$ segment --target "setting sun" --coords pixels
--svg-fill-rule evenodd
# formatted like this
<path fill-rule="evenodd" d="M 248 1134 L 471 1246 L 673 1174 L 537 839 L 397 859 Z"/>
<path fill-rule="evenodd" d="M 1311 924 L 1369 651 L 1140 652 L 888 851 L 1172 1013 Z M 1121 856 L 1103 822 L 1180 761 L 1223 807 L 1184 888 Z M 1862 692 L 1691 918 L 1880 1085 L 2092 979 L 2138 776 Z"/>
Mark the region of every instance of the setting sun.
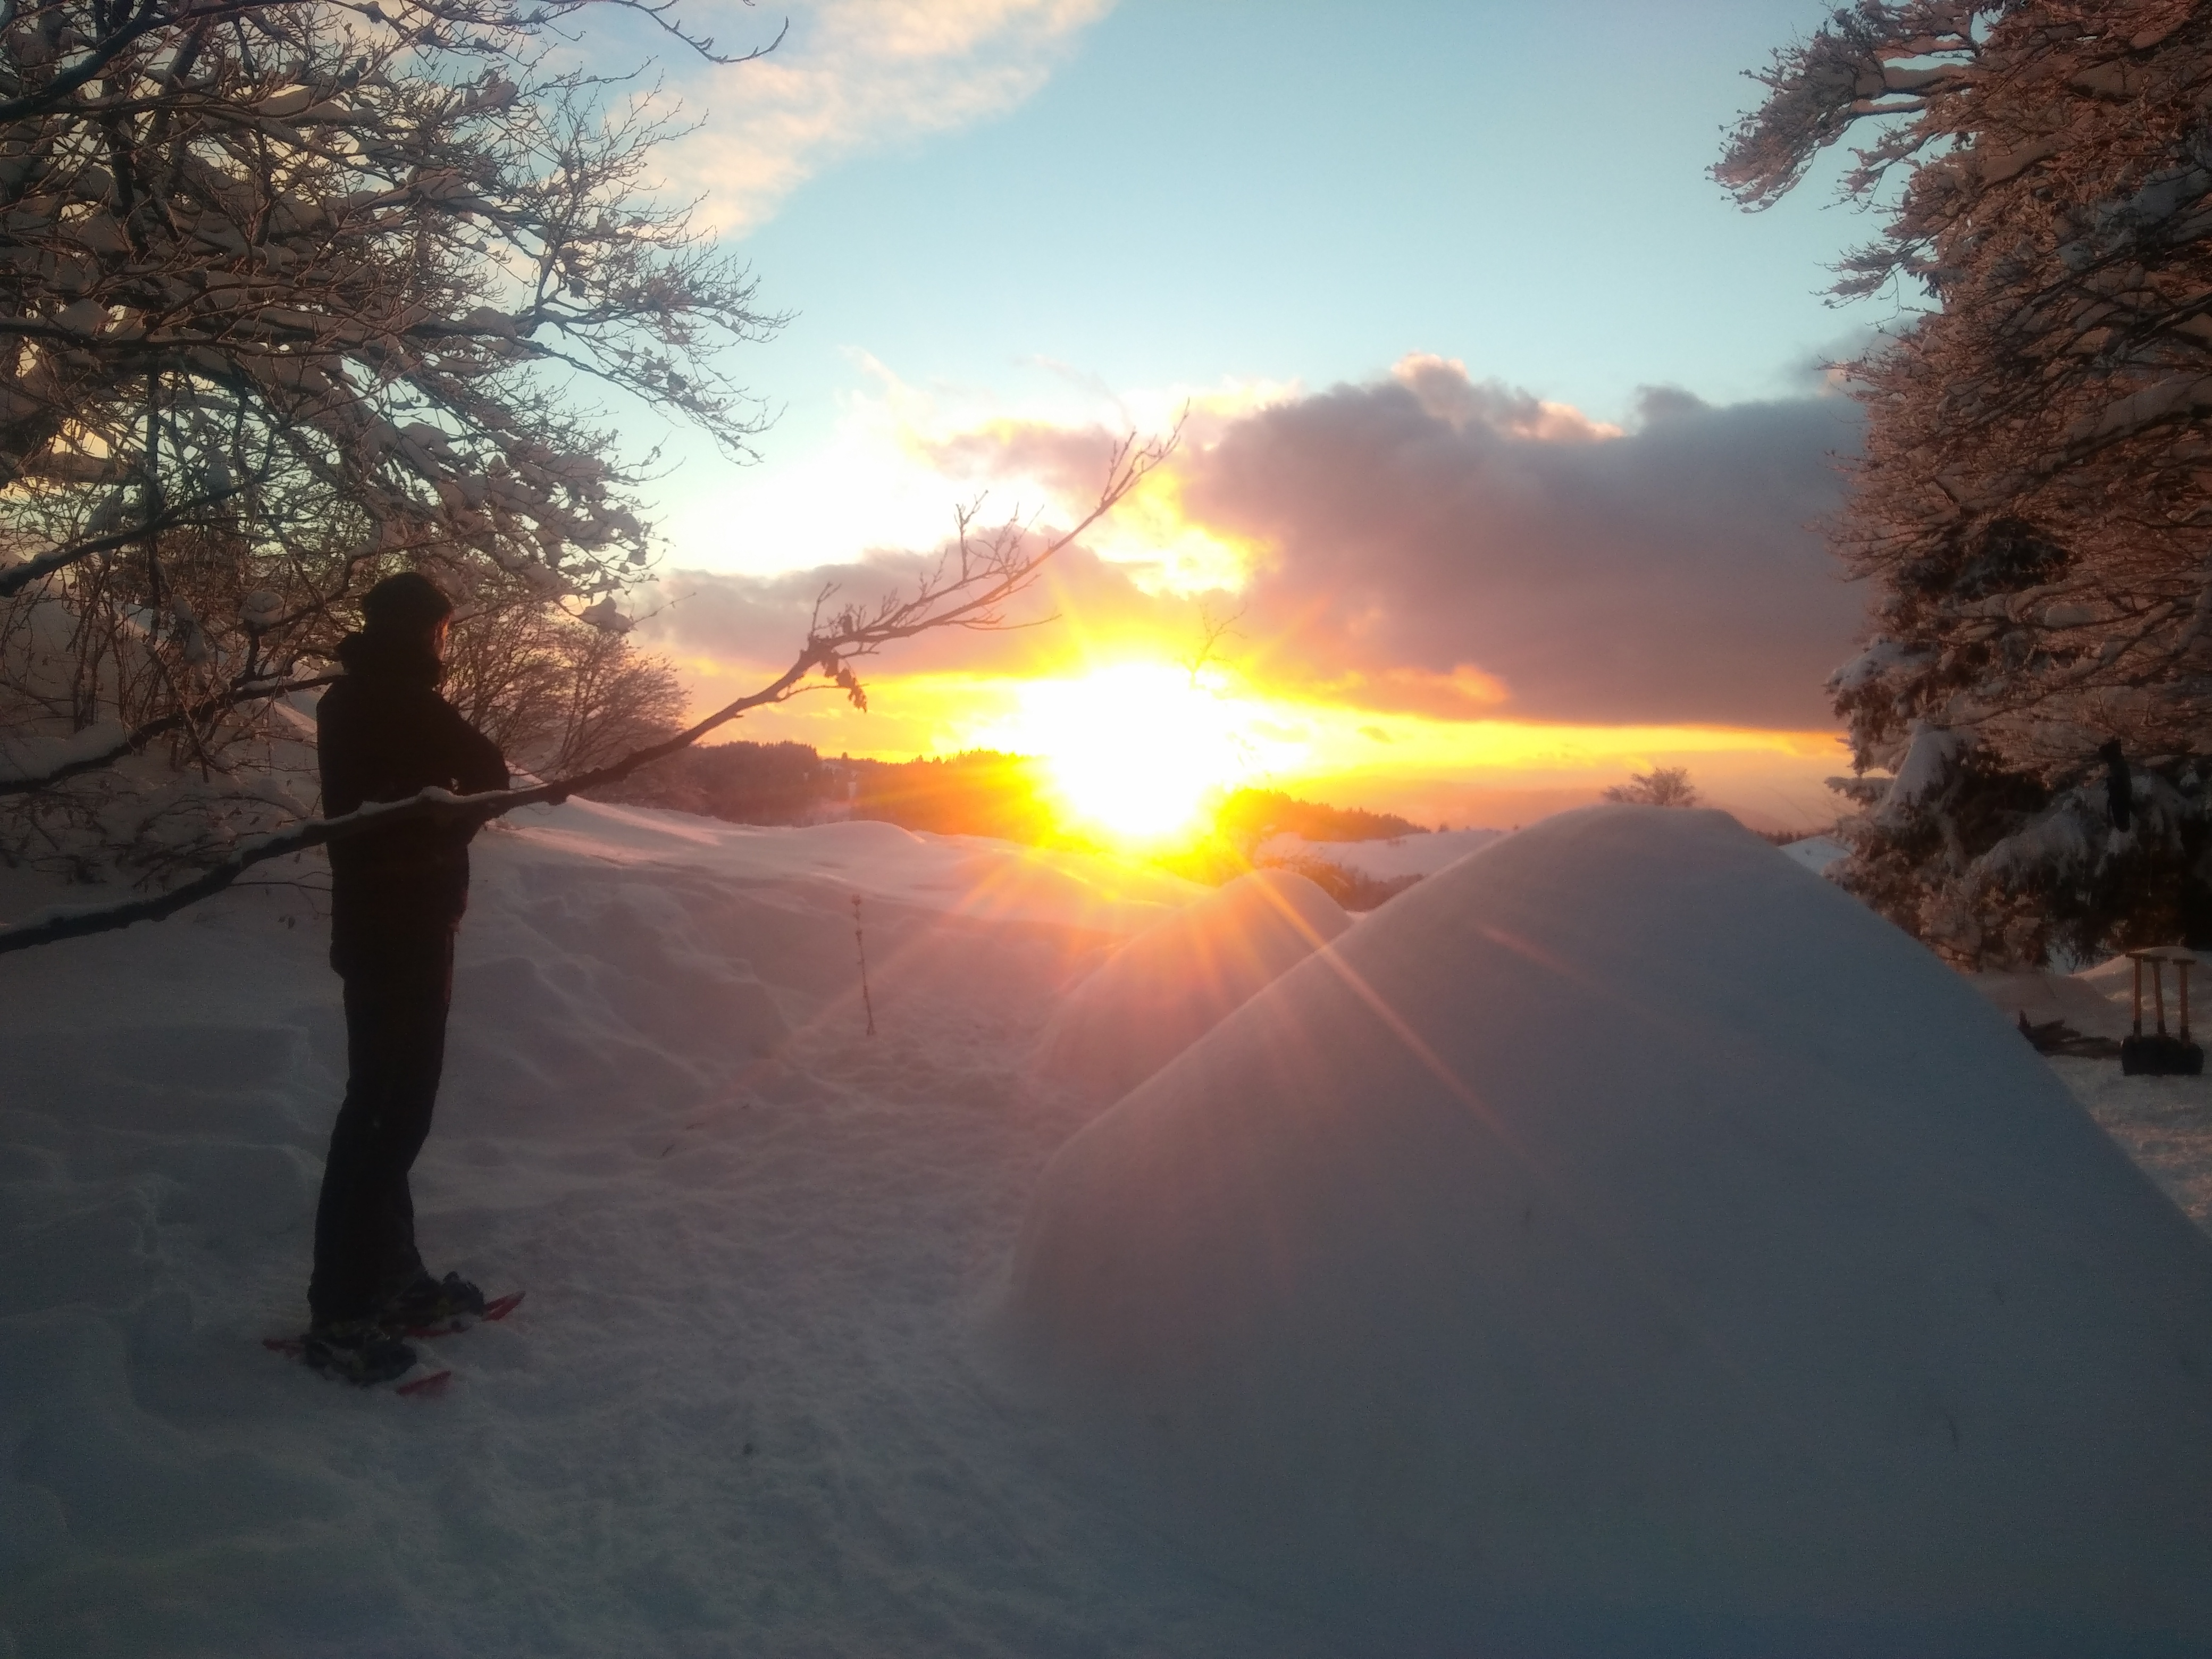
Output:
<path fill-rule="evenodd" d="M 1024 685 L 1017 722 L 1021 746 L 1047 758 L 1057 791 L 1073 817 L 1127 841 L 1158 841 L 1182 834 L 1196 827 L 1214 798 L 1242 780 L 1247 768 L 1230 707 L 1180 667 L 1158 663 L 1132 663 L 1099 670 L 1079 678 L 1042 680 Z"/>

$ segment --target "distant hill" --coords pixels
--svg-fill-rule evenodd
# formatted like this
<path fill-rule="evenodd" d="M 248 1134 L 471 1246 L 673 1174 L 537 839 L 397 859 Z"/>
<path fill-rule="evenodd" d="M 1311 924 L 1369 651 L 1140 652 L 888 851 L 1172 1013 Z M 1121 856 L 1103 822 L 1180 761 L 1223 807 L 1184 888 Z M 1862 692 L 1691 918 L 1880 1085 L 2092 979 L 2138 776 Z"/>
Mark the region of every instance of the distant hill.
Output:
<path fill-rule="evenodd" d="M 1076 844 L 1085 839 L 1079 828 L 1062 823 L 1052 795 L 1048 763 L 1036 757 L 986 750 L 898 762 L 821 755 L 809 744 L 739 741 L 684 750 L 592 797 L 611 802 L 688 811 L 745 824 L 794 825 L 848 818 L 882 821 L 915 830 L 984 836 L 1037 844 Z M 1231 793 L 1216 814 L 1214 856 L 1186 855 L 1177 867 L 1202 880 L 1225 880 L 1270 837 L 1296 837 L 1298 842 L 1327 845 L 1388 842 L 1431 833 L 1401 816 L 1303 800 L 1280 791 L 1246 788 Z"/>

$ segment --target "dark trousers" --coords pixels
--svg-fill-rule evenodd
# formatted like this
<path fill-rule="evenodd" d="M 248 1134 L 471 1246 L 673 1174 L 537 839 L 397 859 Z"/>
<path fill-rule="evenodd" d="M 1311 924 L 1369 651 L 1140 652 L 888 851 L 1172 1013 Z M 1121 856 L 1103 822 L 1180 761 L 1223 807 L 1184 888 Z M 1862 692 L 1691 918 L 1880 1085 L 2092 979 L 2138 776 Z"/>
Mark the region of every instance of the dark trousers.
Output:
<path fill-rule="evenodd" d="M 454 930 L 449 927 L 352 941 L 332 955 L 343 978 L 349 1063 L 348 1087 L 333 1129 L 319 1203 L 309 1307 L 317 1323 L 370 1316 L 387 1297 L 423 1272 L 415 1238 L 408 1174 L 428 1133 L 441 1074 L 452 980 Z"/>

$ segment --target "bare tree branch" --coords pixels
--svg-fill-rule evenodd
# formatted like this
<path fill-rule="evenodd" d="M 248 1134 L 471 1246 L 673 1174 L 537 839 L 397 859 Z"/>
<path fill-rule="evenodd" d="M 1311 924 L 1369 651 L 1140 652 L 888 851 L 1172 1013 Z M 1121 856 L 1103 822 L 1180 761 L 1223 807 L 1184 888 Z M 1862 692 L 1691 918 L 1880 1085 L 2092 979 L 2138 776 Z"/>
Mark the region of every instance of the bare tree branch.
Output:
<path fill-rule="evenodd" d="M 752 709 L 787 701 L 818 672 L 865 709 L 866 696 L 849 665 L 892 643 L 944 627 L 996 628 L 1001 606 L 1035 582 L 1046 562 L 1097 524 L 1172 453 L 1180 438 L 1182 422 L 1166 437 L 1142 442 L 1132 435 L 1115 447 L 1100 495 L 1081 519 L 1036 549 L 1027 545 L 1027 525 L 1016 523 L 994 536 L 972 533 L 972 509 L 962 509 L 959 539 L 933 574 L 904 595 L 890 595 L 870 609 L 846 607 L 818 618 L 799 653 L 777 678 L 665 740 L 636 750 L 608 764 L 531 787 L 463 797 L 436 788 L 402 801 L 370 804 L 339 818 L 307 820 L 246 844 L 195 878 L 162 893 L 109 905 L 60 908 L 0 929 L 0 954 L 125 927 L 137 922 L 162 919 L 226 889 L 254 866 L 344 837 L 414 820 L 484 823 L 525 805 L 563 802 L 574 793 L 620 781 L 647 764 L 679 751 Z"/>
<path fill-rule="evenodd" d="M 238 686 L 184 710 L 147 721 L 103 750 L 76 757 L 38 775 L 0 775 L 0 796 L 27 793 L 52 787 L 68 779 L 108 768 L 128 755 L 137 753 L 161 737 L 195 727 L 244 703 L 327 686 L 341 677 L 332 674 L 299 680 L 267 680 Z"/>
<path fill-rule="evenodd" d="M 87 538 L 0 569 L 0 599 L 10 597 L 40 579 L 52 574 L 85 559 L 143 543 L 149 534 L 170 528 L 195 526 L 203 523 L 198 515 L 216 501 L 211 497 L 177 503 L 149 519 L 110 533 Z"/>

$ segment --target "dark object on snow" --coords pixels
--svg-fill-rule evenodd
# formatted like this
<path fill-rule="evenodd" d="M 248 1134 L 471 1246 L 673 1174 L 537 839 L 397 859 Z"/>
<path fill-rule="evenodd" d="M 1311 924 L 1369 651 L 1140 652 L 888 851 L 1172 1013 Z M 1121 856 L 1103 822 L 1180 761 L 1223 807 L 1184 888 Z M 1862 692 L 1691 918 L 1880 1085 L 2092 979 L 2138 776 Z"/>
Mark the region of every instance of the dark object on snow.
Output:
<path fill-rule="evenodd" d="M 391 1336 L 373 1321 L 356 1320 L 317 1324 L 301 1341 L 301 1361 L 320 1374 L 363 1386 L 396 1379 L 415 1366 L 416 1353 L 408 1344 Z"/>
<path fill-rule="evenodd" d="M 461 1317 L 481 1318 L 486 1316 L 487 1303 L 479 1288 L 453 1272 L 438 1279 L 426 1272 L 393 1294 L 386 1297 L 379 1315 L 379 1322 L 388 1330 L 408 1330 L 449 1323 Z"/>
<path fill-rule="evenodd" d="M 2203 1065 L 2203 1048 L 2191 1040 L 2189 1024 L 2189 972 L 2198 960 L 2187 951 L 2172 946 L 2128 952 L 2134 965 L 2132 1035 L 2123 1042 L 2119 1054 L 2124 1075 L 2202 1075 Z M 2175 967 L 2179 983 L 2179 1036 L 2168 1036 L 2166 1027 L 2163 988 L 2164 969 L 2169 963 Z M 2142 1030 L 2142 973 L 2147 962 L 2152 969 L 2155 1024 L 2154 1033 L 2146 1036 Z"/>
<path fill-rule="evenodd" d="M 262 1340 L 264 1348 L 289 1358 L 308 1364 L 321 1374 L 368 1388 L 407 1374 L 405 1370 L 393 1371 L 389 1350 L 381 1350 L 376 1363 L 364 1358 L 357 1364 L 350 1359 L 333 1358 L 328 1331 L 320 1331 L 301 1336 L 268 1337 Z M 434 1396 L 442 1394 L 454 1376 L 451 1370 L 442 1368 L 398 1382 L 392 1392 L 407 1396 Z M 317 1346 L 319 1364 L 309 1361 L 310 1346 Z M 411 1370 L 414 1352 L 401 1342 L 393 1345 L 409 1352 Z"/>
<path fill-rule="evenodd" d="M 513 1313 L 524 1299 L 525 1292 L 518 1291 L 489 1299 L 474 1314 L 455 1313 L 431 1321 L 397 1328 L 396 1334 L 411 1340 L 428 1340 L 456 1335 L 474 1328 L 477 1324 L 501 1322 Z M 395 1331 L 388 1317 L 385 1322 L 388 1333 Z"/>
<path fill-rule="evenodd" d="M 865 954 L 865 945 L 861 919 L 862 898 L 859 894 L 851 896 L 851 904 L 854 916 L 856 948 L 866 1019 L 866 1034 L 872 1038 L 876 1033 L 872 1012 L 872 1005 Z"/>
<path fill-rule="evenodd" d="M 441 1071 L 455 932 L 466 904 L 472 823 L 418 821 L 332 842 L 332 966 L 344 979 L 349 1069 L 347 1092 L 333 1129 L 318 1209 L 310 1305 L 317 1327 L 376 1318 L 387 1299 L 428 1277 L 416 1246 L 408 1173 L 428 1133 Z M 439 695 L 441 627 L 450 607 L 427 579 L 392 577 L 374 587 L 364 605 L 370 625 L 339 645 L 346 673 L 325 695 L 317 712 L 325 813 L 338 817 L 370 801 L 404 799 L 432 787 L 466 793 L 507 788 L 509 775 L 500 751 Z"/>
<path fill-rule="evenodd" d="M 2020 1031 L 2039 1053 L 2081 1058 L 2107 1059 L 2120 1055 L 2123 1044 L 2112 1039 L 2082 1035 L 2061 1019 L 2037 1024 L 2031 1023 L 2023 1010 L 2018 1016 Z"/>
<path fill-rule="evenodd" d="M 2202 1075 L 2204 1056 L 2200 1045 L 2172 1036 L 2157 1035 L 2130 1036 L 2119 1045 L 2123 1073 L 2129 1075 Z"/>
<path fill-rule="evenodd" d="M 2120 744 L 2115 739 L 2106 742 L 2098 751 L 2099 757 L 2106 763 L 2108 807 L 2112 827 L 2124 834 L 2130 830 L 2132 818 L 2132 795 L 2131 775 Z"/>

